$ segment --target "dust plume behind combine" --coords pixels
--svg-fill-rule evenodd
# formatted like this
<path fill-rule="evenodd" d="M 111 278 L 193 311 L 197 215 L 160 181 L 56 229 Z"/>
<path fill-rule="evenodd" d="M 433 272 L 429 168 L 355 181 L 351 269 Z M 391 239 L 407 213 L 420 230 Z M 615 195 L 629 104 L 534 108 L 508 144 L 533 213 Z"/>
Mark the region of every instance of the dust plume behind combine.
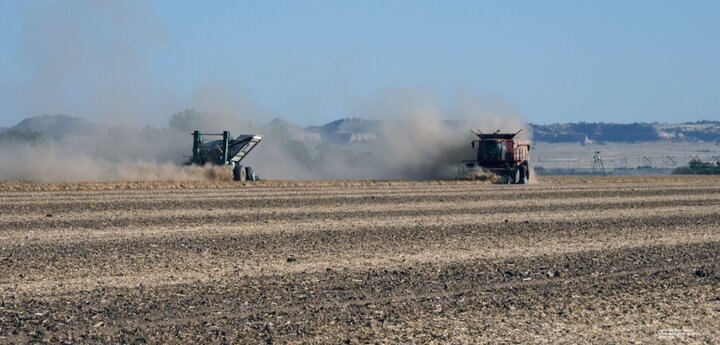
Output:
<path fill-rule="evenodd" d="M 415 92 L 393 97 L 396 109 L 390 114 L 396 114 L 397 118 L 383 126 L 383 137 L 378 148 L 378 154 L 387 154 L 386 162 L 389 169 L 387 173 L 391 178 L 408 179 L 451 179 L 457 177 L 457 168 L 462 160 L 474 159 L 475 151 L 470 148 L 470 143 L 475 137 L 469 130 L 475 128 L 485 132 L 493 132 L 499 129 L 503 131 L 517 131 L 521 129 L 530 134 L 518 111 L 507 105 L 500 106 L 478 96 L 472 97 L 464 93 L 455 96 L 454 103 L 444 108 L 437 98 L 426 92 Z M 423 103 L 418 103 L 419 99 L 431 100 Z"/>
<path fill-rule="evenodd" d="M 408 180 L 453 179 L 457 177 L 458 166 L 462 160 L 474 159 L 475 152 L 469 145 L 475 137 L 469 130 L 475 127 L 486 132 L 493 132 L 498 129 L 506 131 L 524 130 L 525 137 L 529 138 L 530 133 L 518 111 L 501 102 L 460 93 L 448 104 L 443 104 L 437 94 L 424 90 L 403 90 L 388 93 L 374 99 L 366 100 L 354 112 L 366 118 L 381 114 L 376 118 L 378 125 L 370 140 L 345 146 L 324 145 L 324 149 L 320 154 L 298 161 L 298 157 L 286 157 L 281 160 L 300 162 L 298 169 L 282 169 L 272 178 L 299 178 L 292 171 L 304 171 L 310 178 L 333 179 L 404 179 Z M 253 158 L 264 164 L 264 156 L 259 154 Z M 273 162 L 262 168 L 267 171 Z"/>

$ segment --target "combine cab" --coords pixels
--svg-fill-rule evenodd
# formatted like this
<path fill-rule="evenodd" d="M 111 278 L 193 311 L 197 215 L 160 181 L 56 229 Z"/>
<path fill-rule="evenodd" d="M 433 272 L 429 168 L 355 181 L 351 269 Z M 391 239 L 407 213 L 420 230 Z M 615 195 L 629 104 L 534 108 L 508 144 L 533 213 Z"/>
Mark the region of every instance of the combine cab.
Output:
<path fill-rule="evenodd" d="M 515 137 L 521 132 L 511 133 L 501 133 L 498 131 L 494 133 L 488 134 L 483 133 L 478 130 L 471 130 L 479 139 L 472 141 L 471 146 L 477 150 L 477 155 L 475 160 L 464 161 L 460 169 L 461 176 L 466 178 L 474 176 L 478 173 L 488 171 L 494 174 L 500 183 L 522 184 L 527 182 L 530 174 L 528 162 L 529 158 L 530 142 L 522 140 L 516 140 Z"/>
<path fill-rule="evenodd" d="M 248 180 L 253 181 L 257 179 L 251 167 L 240 165 L 240 161 L 261 141 L 262 137 L 259 135 L 251 134 L 241 135 L 233 139 L 228 130 L 220 134 L 206 133 L 201 133 L 197 130 L 192 133 L 193 137 L 193 154 L 187 165 L 200 165 L 211 164 L 221 166 L 227 166 L 232 169 L 234 181 L 243 181 Z M 204 141 L 205 136 L 223 137 L 221 139 L 209 141 Z"/>

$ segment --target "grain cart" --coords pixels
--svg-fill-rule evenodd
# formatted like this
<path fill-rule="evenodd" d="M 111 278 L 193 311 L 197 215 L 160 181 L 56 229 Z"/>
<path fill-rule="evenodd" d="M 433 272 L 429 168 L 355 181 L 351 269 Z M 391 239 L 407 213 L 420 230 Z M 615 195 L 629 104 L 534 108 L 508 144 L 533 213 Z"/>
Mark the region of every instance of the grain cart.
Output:
<path fill-rule="evenodd" d="M 243 134 L 233 139 L 228 130 L 221 133 L 200 133 L 197 129 L 192 133 L 193 139 L 193 143 L 192 156 L 187 163 L 189 165 L 202 165 L 209 164 L 221 166 L 226 166 L 232 170 L 234 180 L 239 181 L 244 181 L 246 180 L 255 181 L 257 178 L 251 167 L 240 165 L 240 161 L 261 141 L 262 136 L 254 134 Z M 203 138 L 208 137 L 221 137 L 223 138 L 206 142 Z"/>
<path fill-rule="evenodd" d="M 513 133 L 500 133 L 499 129 L 496 133 L 487 134 L 473 128 L 472 132 L 479 138 L 472 141 L 471 146 L 477 150 L 477 155 L 475 160 L 471 160 L 463 161 L 460 170 L 461 177 L 467 178 L 476 175 L 477 172 L 490 172 L 496 176 L 495 181 L 502 183 L 521 184 L 528 182 L 530 174 L 528 162 L 529 158 L 530 142 L 525 140 L 518 140 L 514 138 L 523 130 Z"/>

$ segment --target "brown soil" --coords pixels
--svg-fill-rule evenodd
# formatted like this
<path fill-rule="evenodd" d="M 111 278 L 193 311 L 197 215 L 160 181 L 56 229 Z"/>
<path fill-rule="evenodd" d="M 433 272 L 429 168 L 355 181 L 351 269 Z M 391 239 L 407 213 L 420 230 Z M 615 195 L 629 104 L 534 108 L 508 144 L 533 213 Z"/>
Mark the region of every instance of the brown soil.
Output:
<path fill-rule="evenodd" d="M 389 343 L 656 343 L 667 342 L 718 343 L 720 331 L 720 178 L 668 176 L 661 177 L 541 178 L 537 185 L 501 186 L 463 181 L 412 182 L 404 181 L 266 181 L 249 185 L 219 181 L 195 182 L 122 182 L 61 184 L 0 182 L 0 343 L 52 342 L 93 343 L 103 342 L 200 343 L 316 342 Z"/>

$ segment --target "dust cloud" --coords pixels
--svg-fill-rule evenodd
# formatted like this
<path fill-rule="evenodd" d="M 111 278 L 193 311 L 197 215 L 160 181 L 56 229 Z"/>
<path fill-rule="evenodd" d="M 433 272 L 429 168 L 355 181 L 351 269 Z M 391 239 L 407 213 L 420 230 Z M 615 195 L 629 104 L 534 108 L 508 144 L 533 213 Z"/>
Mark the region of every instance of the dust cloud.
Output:
<path fill-rule="evenodd" d="M 218 113 L 202 112 L 190 109 L 173 114 L 165 127 L 98 126 L 98 130 L 84 135 L 74 135 L 58 138 L 43 137 L 33 140 L 0 141 L 0 179 L 49 182 L 108 181 L 141 180 L 145 181 L 231 179 L 230 169 L 184 166 L 191 152 L 192 142 L 190 134 L 194 129 L 215 133 L 229 129 L 233 135 L 254 133 L 263 135 L 263 142 L 241 163 L 252 166 L 262 179 L 394 179 L 412 180 L 451 179 L 458 177 L 458 167 L 462 160 L 473 159 L 475 152 L 469 144 L 475 138 L 469 129 L 474 128 L 487 132 L 498 130 L 515 131 L 525 128 L 520 115 L 489 113 L 471 117 L 482 104 L 459 102 L 446 111 L 430 94 L 411 94 L 403 96 L 391 95 L 392 102 L 382 99 L 371 106 L 372 114 L 390 114 L 368 122 L 374 125 L 358 135 L 365 139 L 354 142 L 334 143 L 327 139 L 313 140 L 292 140 L 285 133 L 275 132 L 269 128 L 256 126 L 243 117 Z M 463 117 L 448 120 L 450 111 Z"/>
<path fill-rule="evenodd" d="M 40 137 L 32 140 L 22 139 L 10 140 L 3 138 L 0 142 L 0 179 L 39 182 L 134 181 L 157 181 L 164 180 L 187 181 L 212 180 L 230 180 L 233 176 L 228 169 L 207 166 L 203 167 L 182 165 L 186 160 L 191 147 L 189 131 L 181 131 L 170 127 L 159 129 L 148 127 L 141 129 L 129 127 L 111 127 L 83 136 L 76 135 L 59 138 Z"/>
<path fill-rule="evenodd" d="M 181 166 L 170 163 L 161 163 L 139 160 L 135 161 L 113 162 L 107 161 L 101 158 L 75 153 L 59 152 L 55 149 L 43 150 L 30 146 L 16 148 L 12 153 L 5 150 L 0 151 L 0 160 L 7 161 L 15 157 L 13 163 L 0 165 L 0 177 L 4 180 L 11 180 L 37 182 L 89 182 L 122 181 L 196 181 L 208 180 L 229 181 L 233 178 L 229 170 L 217 167 Z"/>
<path fill-rule="evenodd" d="M 153 12 L 151 4 L 141 1 L 98 1 L 83 0 L 74 2 L 27 3 L 22 6 L 24 29 L 17 49 L 29 76 L 27 82 L 17 88 L 19 102 L 26 105 L 25 115 L 64 113 L 100 121 L 94 131 L 55 138 L 0 141 L 0 179 L 51 182 L 139 180 L 181 180 L 226 179 L 231 174 L 208 167 L 191 167 L 182 165 L 191 151 L 191 130 L 217 132 L 229 130 L 234 134 L 255 133 L 264 135 L 263 141 L 242 163 L 250 165 L 263 179 L 447 179 L 456 177 L 458 162 L 473 158 L 470 129 L 516 131 L 526 127 L 518 111 L 499 98 L 483 97 L 460 91 L 448 102 L 430 90 L 399 90 L 366 99 L 340 100 L 347 104 L 347 112 L 361 118 L 372 119 L 372 126 L 349 142 L 339 143 L 321 137 L 311 140 L 288 137 L 285 133 L 261 126 L 276 116 L 243 95 L 243 91 L 225 83 L 212 81 L 196 86 L 189 99 L 178 96 L 156 78 L 151 57 L 155 49 L 167 38 L 161 22 Z M 187 106 L 198 108 L 174 113 L 165 124 L 158 125 L 157 120 Z"/>
<path fill-rule="evenodd" d="M 213 131 L 218 123 L 244 124 L 234 117 L 218 113 L 204 114 L 202 120 L 196 113 L 173 117 L 165 128 L 147 126 L 183 107 L 179 97 L 157 78 L 152 58 L 156 51 L 168 38 L 162 23 L 149 2 L 138 0 L 112 1 L 79 0 L 71 2 L 19 2 L 22 28 L 16 49 L 19 64 L 27 73 L 27 78 L 11 87 L 25 117 L 61 113 L 68 114 L 103 123 L 84 126 L 63 136 L 30 134 L 21 131 L 3 135 L 0 145 L 0 179 L 51 182 L 73 181 L 226 179 L 228 175 L 214 168 L 179 166 L 190 152 L 189 128 Z M 218 94 L 215 89 L 199 86 L 192 101 L 214 111 L 218 108 L 236 110 L 245 104 L 232 103 L 222 104 L 208 95 Z"/>
<path fill-rule="evenodd" d="M 19 45 L 16 49 L 21 66 L 28 72 L 28 79 L 17 86 L 20 102 L 27 116 L 61 113 L 69 114 L 113 124 L 129 124 L 144 125 L 147 119 L 178 110 L 174 105 L 176 98 L 158 78 L 152 59 L 153 54 L 168 38 L 162 23 L 149 2 L 138 0 L 108 1 L 79 0 L 70 2 L 21 2 L 22 28 Z"/>
<path fill-rule="evenodd" d="M 462 160 L 474 159 L 475 153 L 469 143 L 476 138 L 469 130 L 475 128 L 485 132 L 525 130 L 524 138 L 529 138 L 529 132 L 519 112 L 506 104 L 501 108 L 493 106 L 481 97 L 473 98 L 463 95 L 456 96 L 449 106 L 443 105 L 438 96 L 428 90 L 401 90 L 388 93 L 372 99 L 361 100 L 362 106 L 355 110 L 363 118 L 375 119 L 377 126 L 367 136 L 371 139 L 342 145 L 326 143 L 281 142 L 278 138 L 271 138 L 262 144 L 252 158 L 258 172 L 265 177 L 280 179 L 409 179 L 413 180 L 450 179 L 458 177 L 458 166 Z"/>

